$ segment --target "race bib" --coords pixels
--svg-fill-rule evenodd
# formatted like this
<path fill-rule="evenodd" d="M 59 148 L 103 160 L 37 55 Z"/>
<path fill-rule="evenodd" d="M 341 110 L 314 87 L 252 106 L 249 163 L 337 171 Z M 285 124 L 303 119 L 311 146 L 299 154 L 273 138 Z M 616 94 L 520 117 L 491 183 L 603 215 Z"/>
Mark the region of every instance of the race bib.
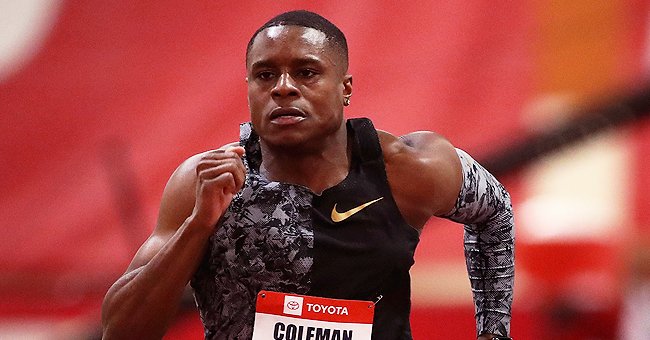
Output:
<path fill-rule="evenodd" d="M 252 340 L 370 340 L 371 337 L 375 303 L 366 301 L 333 299 L 266 291 L 260 291 L 257 297 L 255 320 Z"/>

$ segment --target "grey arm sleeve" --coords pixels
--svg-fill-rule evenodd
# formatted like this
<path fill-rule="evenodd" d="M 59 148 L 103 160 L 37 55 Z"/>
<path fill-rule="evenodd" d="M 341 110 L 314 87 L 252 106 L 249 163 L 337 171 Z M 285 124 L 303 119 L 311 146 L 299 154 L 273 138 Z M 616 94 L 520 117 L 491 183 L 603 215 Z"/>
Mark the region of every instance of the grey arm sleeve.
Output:
<path fill-rule="evenodd" d="M 464 224 L 464 252 L 475 305 L 477 334 L 491 333 L 508 337 L 510 330 L 511 308 L 513 297 L 514 271 L 514 222 L 510 196 L 503 186 L 486 170 L 466 153 L 461 150 L 456 150 L 462 164 L 463 184 L 454 209 L 445 217 L 453 221 Z"/>

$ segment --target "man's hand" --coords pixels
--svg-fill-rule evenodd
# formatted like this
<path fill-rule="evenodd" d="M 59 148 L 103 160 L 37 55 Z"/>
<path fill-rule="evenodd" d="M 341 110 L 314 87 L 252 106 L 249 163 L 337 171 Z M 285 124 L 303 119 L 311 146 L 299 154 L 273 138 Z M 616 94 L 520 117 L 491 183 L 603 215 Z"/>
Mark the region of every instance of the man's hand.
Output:
<path fill-rule="evenodd" d="M 196 199 L 194 208 L 190 218 L 195 223 L 202 226 L 213 228 L 229 205 L 233 197 L 243 186 L 245 179 L 246 171 L 241 158 L 244 154 L 244 148 L 237 146 L 228 146 L 228 147 L 204 153 L 196 166 Z"/>

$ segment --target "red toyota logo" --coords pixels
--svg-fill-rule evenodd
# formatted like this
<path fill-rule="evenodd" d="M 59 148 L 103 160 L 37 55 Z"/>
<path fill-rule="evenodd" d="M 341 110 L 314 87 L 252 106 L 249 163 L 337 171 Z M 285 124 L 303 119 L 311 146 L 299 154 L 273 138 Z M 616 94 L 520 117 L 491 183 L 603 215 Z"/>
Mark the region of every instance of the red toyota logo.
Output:
<path fill-rule="evenodd" d="M 300 306 L 300 304 L 298 302 L 294 301 L 289 301 L 287 304 L 287 308 L 291 310 L 297 310 Z"/>

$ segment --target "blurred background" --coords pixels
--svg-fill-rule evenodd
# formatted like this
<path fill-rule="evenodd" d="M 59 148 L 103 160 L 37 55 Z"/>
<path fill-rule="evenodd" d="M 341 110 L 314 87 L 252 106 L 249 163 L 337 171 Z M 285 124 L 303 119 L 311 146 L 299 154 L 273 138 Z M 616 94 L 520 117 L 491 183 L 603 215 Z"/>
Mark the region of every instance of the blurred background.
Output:
<path fill-rule="evenodd" d="M 100 337 L 100 304 L 107 289 L 122 273 L 155 224 L 160 196 L 169 175 L 187 156 L 237 140 L 239 123 L 248 120 L 244 59 L 246 43 L 256 28 L 274 15 L 290 9 L 311 9 L 330 19 L 346 33 L 350 49 L 350 73 L 354 75 L 354 95 L 346 113 L 350 117 L 370 116 L 377 127 L 398 135 L 417 130 L 435 130 L 490 168 L 512 193 L 517 229 L 517 273 L 512 332 L 516 339 L 646 339 L 650 331 L 650 73 L 650 3 L 646 0 L 416 1 L 144 1 L 0 0 L 0 227 L 0 339 L 95 339 Z M 413 331 L 415 339 L 430 339 L 434 333 L 452 339 L 474 339 L 473 305 L 462 252 L 462 226 L 433 219 L 424 231 L 413 270 Z M 167 339 L 198 339 L 203 335 L 190 296 Z"/>

